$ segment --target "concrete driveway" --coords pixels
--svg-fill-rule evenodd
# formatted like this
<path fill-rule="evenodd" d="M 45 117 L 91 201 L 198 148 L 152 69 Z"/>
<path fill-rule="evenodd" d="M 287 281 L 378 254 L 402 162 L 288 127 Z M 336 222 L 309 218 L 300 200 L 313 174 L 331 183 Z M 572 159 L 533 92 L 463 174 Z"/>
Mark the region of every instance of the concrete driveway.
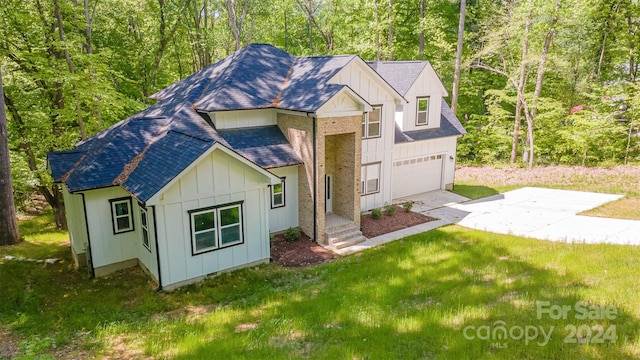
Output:
<path fill-rule="evenodd" d="M 411 198 L 415 202 L 414 209 L 419 212 L 471 228 L 486 231 L 554 241 L 589 243 L 602 243 L 640 245 L 640 221 L 590 217 L 577 214 L 623 197 L 618 195 L 527 187 L 477 200 L 471 201 L 456 194 L 441 191 L 422 194 Z M 445 199 L 445 201 L 429 201 L 430 196 L 433 199 Z"/>

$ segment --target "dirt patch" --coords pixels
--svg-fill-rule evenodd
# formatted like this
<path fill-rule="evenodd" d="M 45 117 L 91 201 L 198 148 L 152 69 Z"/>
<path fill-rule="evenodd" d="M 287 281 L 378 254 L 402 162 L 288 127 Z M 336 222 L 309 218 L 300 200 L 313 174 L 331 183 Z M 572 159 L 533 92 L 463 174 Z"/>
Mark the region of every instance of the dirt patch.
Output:
<path fill-rule="evenodd" d="M 0 342 L 0 358 L 4 359 L 5 358 L 12 358 L 18 354 L 19 348 L 19 340 L 13 337 L 13 335 L 9 332 L 4 330 L 0 330 L 0 339 L 2 339 Z"/>
<path fill-rule="evenodd" d="M 304 266 L 321 263 L 336 257 L 336 255 L 311 240 L 306 234 L 302 233 L 299 239 L 295 241 L 286 241 L 283 234 L 276 234 L 271 244 L 271 261 L 286 267 L 295 267 Z"/>
<path fill-rule="evenodd" d="M 401 207 L 397 207 L 397 209 L 393 215 L 388 215 L 384 213 L 379 219 L 372 219 L 371 214 L 363 215 L 361 218 L 361 231 L 365 237 L 370 238 L 417 225 L 431 221 L 437 220 L 437 219 L 414 212 L 410 211 L 409 212 L 405 211 Z"/>

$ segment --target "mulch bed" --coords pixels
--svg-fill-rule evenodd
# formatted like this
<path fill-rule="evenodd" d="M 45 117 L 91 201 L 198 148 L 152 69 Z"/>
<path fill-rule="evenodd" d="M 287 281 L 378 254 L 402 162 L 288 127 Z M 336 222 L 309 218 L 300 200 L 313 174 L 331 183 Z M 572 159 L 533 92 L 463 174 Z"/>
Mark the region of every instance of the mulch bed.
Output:
<path fill-rule="evenodd" d="M 321 263 L 336 257 L 335 254 L 312 241 L 306 234 L 302 233 L 300 238 L 295 241 L 286 241 L 283 234 L 276 234 L 271 244 L 271 261 L 286 267 L 298 267 Z"/>
<path fill-rule="evenodd" d="M 371 214 L 363 215 L 361 218 L 361 231 L 365 237 L 370 238 L 413 226 L 432 221 L 437 220 L 437 219 L 414 212 L 406 212 L 402 207 L 398 207 L 394 214 L 390 216 L 384 213 L 379 219 L 372 219 Z"/>
<path fill-rule="evenodd" d="M 286 267 L 299 267 L 321 263 L 337 257 L 334 253 L 324 248 L 309 238 L 306 234 L 302 233 L 300 238 L 295 241 L 286 241 L 283 234 L 276 234 L 271 244 L 271 261 Z M 398 207 L 397 211 L 391 216 L 384 214 L 378 219 L 373 219 L 370 214 L 361 216 L 361 231 L 365 237 L 370 238 L 398 230 L 435 220 L 434 218 L 413 212 L 407 212 L 403 209 Z"/>

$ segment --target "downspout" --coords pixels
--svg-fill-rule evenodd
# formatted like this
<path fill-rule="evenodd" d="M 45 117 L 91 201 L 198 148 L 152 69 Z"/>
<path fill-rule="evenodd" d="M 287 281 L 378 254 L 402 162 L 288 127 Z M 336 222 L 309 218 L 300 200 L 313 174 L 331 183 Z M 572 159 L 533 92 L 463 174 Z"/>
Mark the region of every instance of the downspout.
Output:
<path fill-rule="evenodd" d="M 158 276 L 158 287 L 156 291 L 161 291 L 162 289 L 162 279 L 160 261 L 159 249 L 158 236 L 157 228 L 156 211 L 156 206 L 154 205 L 155 206 L 150 206 L 152 210 L 153 217 L 154 233 L 155 245 Z"/>
<path fill-rule="evenodd" d="M 90 233 L 89 228 L 89 224 L 88 220 L 87 213 L 85 198 L 85 194 L 83 193 L 79 193 L 79 194 L 82 198 L 83 209 L 86 228 L 87 234 L 87 238 L 88 250 L 87 259 L 90 265 L 90 270 L 91 278 L 95 278 L 95 270 L 92 258 L 92 254 L 93 252 L 91 246 Z"/>
<path fill-rule="evenodd" d="M 317 175 L 317 166 L 318 168 L 317 159 L 317 117 L 314 112 L 312 115 L 311 113 L 312 123 L 312 132 L 313 154 L 313 220 L 313 239 L 318 243 L 317 234 L 318 236 L 317 221 L 317 192 L 318 194 L 317 184 L 318 180 Z"/>

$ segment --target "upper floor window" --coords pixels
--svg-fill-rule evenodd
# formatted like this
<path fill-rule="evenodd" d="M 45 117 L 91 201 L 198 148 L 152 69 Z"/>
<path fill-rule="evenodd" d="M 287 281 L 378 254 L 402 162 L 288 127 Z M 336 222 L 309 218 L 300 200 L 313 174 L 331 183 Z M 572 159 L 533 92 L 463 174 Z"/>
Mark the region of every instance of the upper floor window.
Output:
<path fill-rule="evenodd" d="M 430 98 L 428 97 L 422 97 L 417 99 L 416 125 L 426 125 L 428 124 L 429 112 L 429 106 Z"/>
<path fill-rule="evenodd" d="M 283 179 L 282 178 L 281 183 L 277 184 L 271 186 L 271 208 L 276 208 L 285 206 L 285 180 Z"/>
<path fill-rule="evenodd" d="M 361 195 L 366 195 L 376 193 L 380 191 L 380 177 L 381 163 L 377 163 L 365 164 L 361 166 Z"/>
<path fill-rule="evenodd" d="M 364 113 L 363 117 L 362 126 L 362 139 L 381 137 L 381 126 L 382 110 L 382 106 L 373 106 L 372 111 Z"/>
<path fill-rule="evenodd" d="M 122 233 L 134 230 L 132 214 L 132 208 L 131 197 L 123 198 L 110 200 L 113 226 L 114 234 Z"/>
<path fill-rule="evenodd" d="M 194 255 L 206 252 L 237 244 L 243 243 L 242 203 L 236 203 L 210 208 L 190 211 L 191 234 L 192 240 L 192 253 Z"/>

